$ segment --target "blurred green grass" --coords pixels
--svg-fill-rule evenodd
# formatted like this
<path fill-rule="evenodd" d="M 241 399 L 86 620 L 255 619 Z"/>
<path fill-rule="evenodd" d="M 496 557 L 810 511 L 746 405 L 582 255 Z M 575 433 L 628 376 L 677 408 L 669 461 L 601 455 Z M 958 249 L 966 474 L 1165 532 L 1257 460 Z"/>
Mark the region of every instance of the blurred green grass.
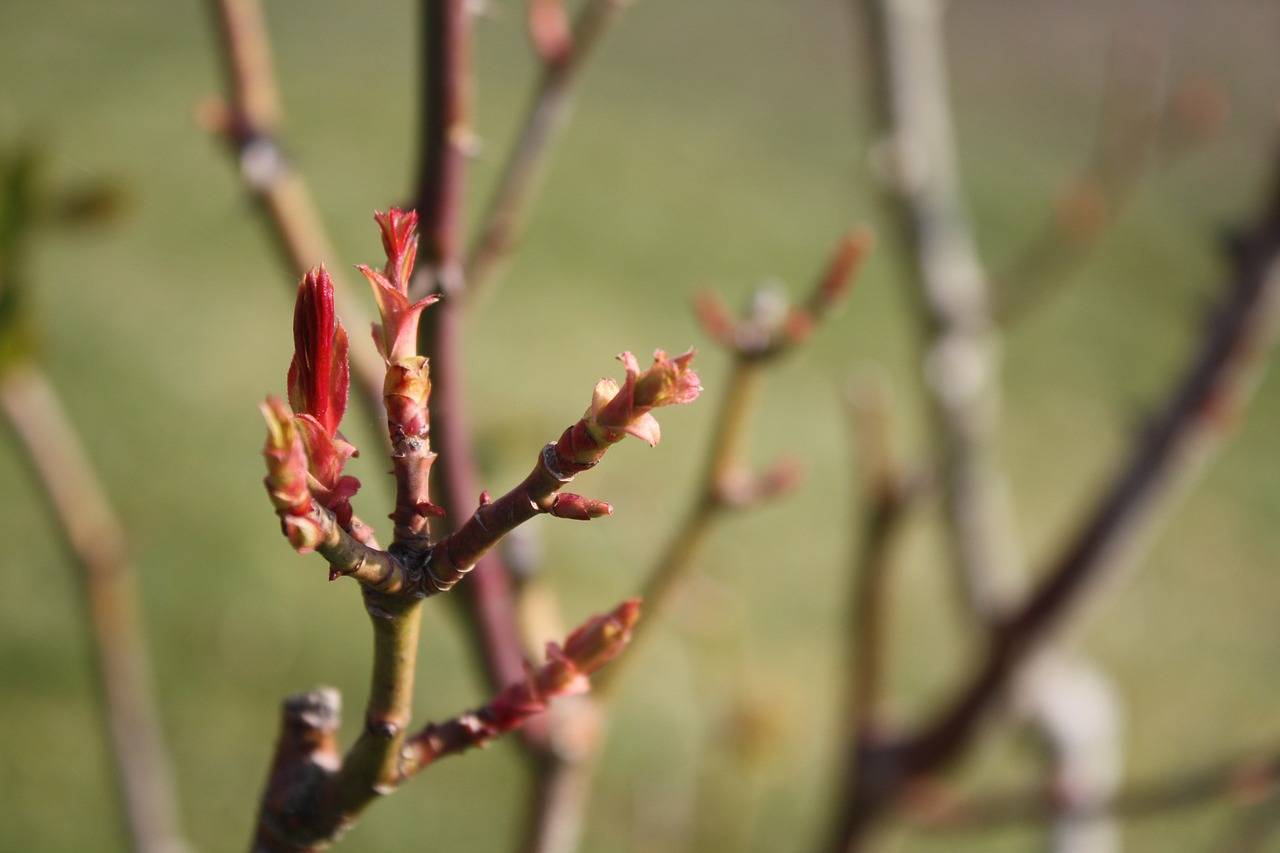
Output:
<path fill-rule="evenodd" d="M 0 5 L 0 139 L 36 138 L 48 147 L 58 177 L 110 176 L 128 188 L 132 215 L 105 232 L 41 238 L 31 268 L 45 357 L 135 538 L 164 714 L 191 835 L 201 850 L 235 849 L 246 838 L 284 694 L 321 683 L 340 687 L 355 720 L 367 680 L 368 631 L 351 584 L 325 584 L 315 563 L 289 554 L 261 494 L 259 399 L 282 388 L 289 350 L 287 277 L 252 214 L 221 147 L 194 128 L 192 106 L 219 87 L 209 19 L 200 5 L 13 0 Z M 835 0 L 642 1 L 623 18 L 591 74 L 520 257 L 473 327 L 471 397 L 486 445 L 487 487 L 499 489 L 524 473 L 536 448 L 578 415 L 614 352 L 702 344 L 686 306 L 691 289 L 713 283 L 736 301 L 767 276 L 805 287 L 843 227 L 880 216 L 868 182 L 865 89 L 848 9 Z M 1251 214 L 1274 147 L 1276 6 L 1251 2 L 982 2 L 952 6 L 958 128 L 975 221 L 991 260 L 1008 259 L 1037 228 L 1055 185 L 1083 159 L 1091 138 L 1110 32 L 1144 14 L 1170 30 L 1178 69 L 1211 74 L 1232 97 L 1232 113 L 1218 140 L 1148 187 L 1074 285 L 1009 335 L 1007 453 L 1030 555 L 1049 555 L 1178 364 L 1221 270 L 1216 245 L 1226 226 Z M 852 496 L 839 388 L 858 364 L 883 363 L 899 388 L 906 447 L 924 447 L 913 357 L 916 330 L 891 242 L 873 260 L 848 310 L 770 380 L 752 451 L 761 463 L 784 451 L 802 456 L 809 478 L 793 500 L 726 523 L 697 583 L 630 675 L 584 850 L 655 850 L 714 849 L 727 839 L 751 851 L 802 849 L 816 838 L 835 758 L 829 746 L 840 683 Z M 1118 591 L 1082 642 L 1116 679 L 1129 707 L 1129 772 L 1138 779 L 1275 740 L 1280 479 L 1274 473 L 1280 394 L 1270 379 L 1232 446 L 1183 508 L 1138 577 Z M 79 605 L 68 565 L 11 443 L 3 442 L 0 592 L 0 851 L 124 850 L 111 805 Z M 269 4 L 287 108 L 287 139 L 335 232 L 338 268 L 378 256 L 371 211 L 406 198 L 414 168 L 413 16 L 401 3 L 317 7 L 295 0 Z M 726 361 L 710 349 L 701 356 L 706 401 L 665 415 L 661 448 L 620 447 L 582 489 L 615 504 L 617 516 L 591 526 L 538 524 L 549 572 L 571 622 L 632 593 L 658 542 L 679 518 L 708 430 Z M 519 765 L 507 744 L 439 767 L 373 811 L 345 843 L 350 850 L 506 849 L 519 817 Z M 935 535 L 922 523 L 900 574 L 892 676 L 904 715 L 915 717 L 949 689 L 976 649 L 954 627 Z M 485 197 L 534 78 L 512 0 L 479 26 L 478 129 L 487 145 L 475 167 L 474 210 Z M 453 714 L 484 696 L 451 607 L 441 602 L 428 613 L 416 711 L 419 720 Z M 1211 809 L 1133 826 L 1126 835 L 1133 851 L 1209 849 L 1230 813 Z M 1013 779 L 1027 766 L 1024 746 L 1002 739 L 986 747 L 965 773 L 982 780 Z M 755 763 L 737 764 L 719 735 L 744 707 L 768 721 Z M 1028 850 L 1031 834 L 954 839 L 908 836 L 910 850 Z M 376 460 L 360 460 L 362 512 L 375 518 L 388 487 Z"/>

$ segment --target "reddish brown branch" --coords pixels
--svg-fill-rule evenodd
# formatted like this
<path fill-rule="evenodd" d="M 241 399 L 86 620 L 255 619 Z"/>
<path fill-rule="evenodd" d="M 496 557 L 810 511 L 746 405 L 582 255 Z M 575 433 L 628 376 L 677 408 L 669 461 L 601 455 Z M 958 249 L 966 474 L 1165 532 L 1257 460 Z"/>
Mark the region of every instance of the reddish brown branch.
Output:
<path fill-rule="evenodd" d="M 414 300 L 436 291 L 448 294 L 439 307 L 429 313 L 421 327 L 420 350 L 431 362 L 434 385 L 432 415 L 441 461 L 436 467 L 437 493 L 447 515 L 441 524 L 447 526 L 471 515 L 475 496 L 480 493 L 465 386 L 466 365 L 461 240 L 467 148 L 470 136 L 469 95 L 470 14 L 463 0 L 425 0 L 420 5 L 423 56 L 421 161 L 415 206 L 422 219 L 425 252 L 409 290 Z M 463 592 L 471 612 L 469 626 L 494 690 L 521 677 L 524 661 L 508 574 L 495 552 L 490 552 L 479 562 Z"/>
<path fill-rule="evenodd" d="M 459 298 L 463 289 L 461 253 L 466 167 L 472 137 L 470 107 L 472 85 L 470 63 L 471 39 L 471 13 L 465 0 L 427 0 L 421 4 L 423 44 L 422 150 L 416 208 L 422 222 L 424 265 L 429 274 L 425 287 L 420 284 L 419 296 L 436 291 Z"/>
<path fill-rule="evenodd" d="M 652 366 L 641 373 L 631 353 L 620 355 L 628 374 L 622 387 L 612 380 L 602 380 L 596 385 L 590 407 L 581 419 L 566 429 L 558 441 L 544 447 L 532 471 L 521 484 L 494 502 L 482 495 L 480 506 L 465 523 L 434 547 L 425 568 L 427 594 L 447 591 L 510 530 L 541 513 L 583 521 L 612 512 L 608 504 L 561 492 L 577 474 L 596 466 L 611 446 L 634 434 L 655 445 L 659 438 L 658 424 L 650 413 L 651 409 L 694 401 L 701 390 L 697 376 L 690 368 L 693 352 L 671 359 L 658 350 Z"/>
<path fill-rule="evenodd" d="M 487 744 L 495 738 L 525 723 L 531 715 L 543 712 L 552 698 L 584 692 L 588 686 L 586 679 L 619 653 L 630 640 L 632 630 L 640 615 L 640 600 L 634 599 L 623 604 L 610 613 L 590 620 L 570 635 L 562 648 L 553 644 L 548 647 L 548 659 L 543 665 L 527 673 L 524 679 L 511 685 L 484 707 L 440 724 L 430 724 L 411 739 L 402 766 L 406 778 L 442 757 Z"/>

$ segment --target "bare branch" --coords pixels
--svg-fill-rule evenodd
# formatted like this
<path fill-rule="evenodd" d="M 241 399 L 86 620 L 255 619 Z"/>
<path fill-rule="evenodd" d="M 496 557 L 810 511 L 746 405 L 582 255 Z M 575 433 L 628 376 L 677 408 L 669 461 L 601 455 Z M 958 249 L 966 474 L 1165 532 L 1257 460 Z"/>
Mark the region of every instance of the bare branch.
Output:
<path fill-rule="evenodd" d="M 851 614 L 854 633 L 849 646 L 853 653 L 849 671 L 853 674 L 848 716 L 852 735 L 861 741 L 880 737 L 883 694 L 882 666 L 886 658 L 884 623 L 888 614 L 888 573 L 892 565 L 893 549 L 919 483 L 909 483 L 891 444 L 889 424 L 891 416 L 887 387 L 877 377 L 858 383 L 849 394 L 849 406 L 863 506 L 859 515 L 863 532 L 853 574 L 857 585 Z"/>
<path fill-rule="evenodd" d="M 1261 220 L 1240 240 L 1226 293 L 1199 346 L 1160 414 L 1142 436 L 1058 559 L 1051 564 L 1042 581 L 1021 606 L 996 628 L 982 672 L 930 726 L 905 744 L 916 772 L 937 768 L 950 761 L 1006 688 L 1013 674 L 1063 622 L 1085 602 L 1087 595 L 1128 565 L 1137 546 L 1151 536 L 1160 518 L 1172 508 L 1181 492 L 1237 424 L 1265 365 L 1280 319 L 1280 175 L 1274 181 Z"/>
<path fill-rule="evenodd" d="M 92 648 L 114 765 L 134 847 L 143 853 L 178 853 L 187 849 L 180 826 L 174 780 L 163 740 L 151 679 L 150 665 L 138 599 L 136 574 L 123 531 L 94 472 L 79 437 L 46 376 L 34 364 L 21 361 L 0 365 L 0 408 L 21 446 L 79 571 L 80 585 L 89 619 Z"/>
<path fill-rule="evenodd" d="M 617 17 L 634 0 L 588 0 L 581 9 L 570 33 L 551 39 L 539 36 L 540 29 L 531 22 L 531 33 L 544 63 L 543 74 L 528 108 L 521 131 L 512 147 L 468 254 L 465 271 L 471 296 L 495 281 L 518 240 L 550 152 L 569 118 L 575 93 L 585 65 Z M 546 7 L 553 7 L 550 16 L 564 14 L 563 5 L 557 1 L 529 0 L 531 20 L 547 19 Z"/>

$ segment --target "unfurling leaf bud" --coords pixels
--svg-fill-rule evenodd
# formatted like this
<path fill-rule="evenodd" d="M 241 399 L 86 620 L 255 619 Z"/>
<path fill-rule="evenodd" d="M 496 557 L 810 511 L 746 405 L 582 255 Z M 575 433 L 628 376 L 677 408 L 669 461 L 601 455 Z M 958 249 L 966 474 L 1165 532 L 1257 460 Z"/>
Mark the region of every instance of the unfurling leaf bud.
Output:
<path fill-rule="evenodd" d="M 594 386 L 591 404 L 581 419 L 566 430 L 552 448 L 556 469 L 561 474 L 571 475 L 587 469 L 597 463 L 611 445 L 620 441 L 627 435 L 636 436 L 652 446 L 660 441 L 660 427 L 649 411 L 656 407 L 688 403 L 696 399 L 701 390 L 698 377 L 691 368 L 693 350 L 675 358 L 668 358 L 664 351 L 657 350 L 652 367 L 641 373 L 634 355 L 626 351 L 618 357 L 627 369 L 623 386 L 610 379 L 602 379 Z"/>
<path fill-rule="evenodd" d="M 647 413 L 653 408 L 692 402 L 701 391 L 698 377 L 690 367 L 694 354 L 693 350 L 675 358 L 668 358 L 664 351 L 656 350 L 652 367 L 641 373 L 633 353 L 625 352 L 618 357 L 627 369 L 624 384 L 620 389 L 612 380 L 601 380 L 595 388 L 591 405 L 583 420 L 604 429 L 603 439 L 610 442 L 618 440 L 622 436 L 612 437 L 609 433 L 631 434 L 655 446 L 661 437 L 656 419 Z"/>
<path fill-rule="evenodd" d="M 387 260 L 383 273 L 398 291 L 406 292 L 415 261 L 418 242 L 418 238 L 415 232 L 418 221 L 417 212 L 412 210 L 406 211 L 393 207 L 385 213 L 375 212 L 374 217 L 379 226 L 383 245 Z"/>
<path fill-rule="evenodd" d="M 545 698 L 583 693 L 589 689 L 588 677 L 618 655 L 630 641 L 632 629 L 639 619 L 641 600 L 637 598 L 626 601 L 609 613 L 593 617 L 570 634 L 563 646 L 553 643 L 546 645 L 547 662 L 533 674 L 537 692 Z"/>
<path fill-rule="evenodd" d="M 322 265 L 309 271 L 299 283 L 294 316 L 294 333 L 295 351 L 288 375 L 289 402 L 295 412 L 312 416 L 331 439 L 336 433 L 347 406 L 349 386 L 348 337 L 335 312 L 333 282 Z"/>
<path fill-rule="evenodd" d="M 417 329 L 422 310 L 440 298 L 438 294 L 431 295 L 411 305 L 408 299 L 408 288 L 416 257 L 418 239 L 416 235 L 417 214 L 413 211 L 406 212 L 393 207 L 386 213 L 375 213 L 375 218 L 379 225 L 387 261 L 381 272 L 361 264 L 357 267 L 371 284 L 382 322 L 374 327 L 375 339 L 380 353 L 389 364 L 415 357 L 417 353 Z"/>
<path fill-rule="evenodd" d="M 313 550 L 322 542 L 322 533 L 312 517 L 313 502 L 308 485 L 308 463 L 302 437 L 291 412 L 283 401 L 270 396 L 261 408 L 268 427 L 268 435 L 263 452 L 268 472 L 264 480 L 269 497 L 281 520 L 282 530 L 293 547 L 303 554 Z"/>
<path fill-rule="evenodd" d="M 565 657 L 572 661 L 578 670 L 586 675 L 590 675 L 619 654 L 631 639 L 631 631 L 640 618 L 641 599 L 635 598 L 624 602 L 608 614 L 595 617 L 577 629 L 567 638 L 562 651 Z"/>
<path fill-rule="evenodd" d="M 358 452 L 338 431 L 348 400 L 349 388 L 348 337 L 334 309 L 334 290 L 332 280 L 322 266 L 307 272 L 299 284 L 293 323 L 295 350 L 287 378 L 291 415 L 291 430 L 299 437 L 305 453 L 305 471 L 309 476 L 305 483 L 311 495 L 334 514 L 340 526 L 350 528 L 352 517 L 350 499 L 359 488 L 359 480 L 342 474 L 344 463 Z M 281 400 L 270 405 L 277 419 L 289 410 Z"/>

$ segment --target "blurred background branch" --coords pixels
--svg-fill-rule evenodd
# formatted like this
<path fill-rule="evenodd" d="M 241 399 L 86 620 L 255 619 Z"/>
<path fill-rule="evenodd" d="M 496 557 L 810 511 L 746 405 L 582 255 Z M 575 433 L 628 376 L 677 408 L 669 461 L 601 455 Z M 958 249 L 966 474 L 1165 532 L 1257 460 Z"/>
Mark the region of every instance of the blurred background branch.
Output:
<path fill-rule="evenodd" d="M 29 245 L 43 227 L 99 223 L 119 210 L 119 190 L 103 181 L 52 189 L 35 147 L 11 149 L 0 149 L 0 337 L 0 409 L 77 572 L 77 584 L 83 601 L 102 714 L 121 807 L 132 844 L 139 853 L 183 853 L 188 849 L 181 830 L 176 789 L 152 684 L 152 673 L 135 566 L 124 531 L 95 472 L 88 452 L 51 381 L 36 361 L 37 335 L 30 309 Z M 16 541 L 5 546 L 15 568 L 40 573 L 39 567 L 27 565 Z"/>

